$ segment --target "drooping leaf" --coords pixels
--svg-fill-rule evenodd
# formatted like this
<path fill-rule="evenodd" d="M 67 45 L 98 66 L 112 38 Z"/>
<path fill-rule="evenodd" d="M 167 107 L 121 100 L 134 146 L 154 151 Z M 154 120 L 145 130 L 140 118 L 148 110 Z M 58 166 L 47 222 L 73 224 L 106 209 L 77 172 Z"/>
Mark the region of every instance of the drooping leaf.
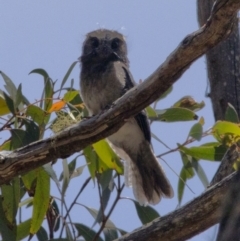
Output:
<path fill-rule="evenodd" d="M 28 236 L 30 231 L 31 219 L 29 219 L 25 221 L 20 223 L 17 227 L 17 241 L 20 241 Z"/>
<path fill-rule="evenodd" d="M 5 151 L 10 151 L 11 149 L 11 140 L 6 140 L 6 141 L 1 144 L 3 145 L 0 145 L 0 151 L 7 150 Z"/>
<path fill-rule="evenodd" d="M 37 231 L 36 235 L 38 239 L 38 241 L 44 241 L 48 240 L 48 235 L 45 229 L 41 226 L 39 230 Z"/>
<path fill-rule="evenodd" d="M 158 116 L 154 109 L 150 106 L 146 107 L 146 110 L 148 118 L 157 118 Z"/>
<path fill-rule="evenodd" d="M 198 122 L 199 123 L 195 123 L 191 128 L 189 134 L 189 136 L 199 141 L 201 140 L 203 132 L 203 128 L 201 124 Z"/>
<path fill-rule="evenodd" d="M 86 241 L 92 241 L 96 235 L 96 232 L 88 227 L 82 224 L 78 223 L 74 223 L 75 226 L 78 232 L 78 235 L 83 237 L 85 240 Z M 96 241 L 102 241 L 104 240 L 100 237 L 98 237 Z"/>
<path fill-rule="evenodd" d="M 32 121 L 27 119 L 23 119 L 23 124 L 25 125 L 26 129 L 25 140 L 26 138 L 25 143 L 29 144 L 35 141 L 39 140 L 40 135 L 40 131 L 38 125 L 37 125 Z"/>
<path fill-rule="evenodd" d="M 52 101 L 53 93 L 53 83 L 47 72 L 43 69 L 33 69 L 29 74 L 35 73 L 36 74 L 40 74 L 44 79 L 44 91 L 42 97 L 44 100 L 43 99 L 40 103 L 40 107 L 42 107 L 43 102 L 44 104 L 44 110 L 47 112 L 51 107 L 53 100 Z M 50 118 L 50 115 L 46 115 L 45 119 L 45 123 L 49 123 L 48 122 Z"/>
<path fill-rule="evenodd" d="M 6 74 L 1 71 L 0 72 L 0 73 L 2 77 L 5 82 L 5 85 L 4 86 L 12 99 L 13 100 L 15 100 L 15 98 L 17 94 L 17 89 L 14 83 Z"/>
<path fill-rule="evenodd" d="M 104 228 L 103 233 L 104 233 L 105 241 L 110 241 L 114 240 L 118 238 L 118 234 L 117 230 L 113 229 Z"/>
<path fill-rule="evenodd" d="M 232 106 L 229 102 L 228 104 L 225 115 L 225 120 L 231 122 L 235 123 L 239 123 L 239 118 L 236 110 L 233 105 Z"/>
<path fill-rule="evenodd" d="M 58 186 L 60 185 L 55 171 L 52 166 L 51 163 L 48 163 L 43 166 L 43 167 L 46 172 L 47 172 L 50 177 Z"/>
<path fill-rule="evenodd" d="M 0 116 L 2 116 L 10 113 L 10 111 L 7 104 L 6 100 L 5 100 L 3 92 L 0 90 Z"/>
<path fill-rule="evenodd" d="M 16 226 L 12 227 L 8 224 L 7 217 L 6 219 L 5 212 L 3 206 L 3 197 L 4 196 L 0 195 L 0 227 L 0 231 L 2 240 L 16 240 Z"/>
<path fill-rule="evenodd" d="M 64 77 L 61 83 L 61 86 L 60 88 L 61 90 L 68 79 L 73 69 L 78 62 L 79 61 L 76 61 L 72 63 Z"/>
<path fill-rule="evenodd" d="M 26 135 L 27 135 L 25 130 L 17 129 L 12 129 L 11 131 L 10 129 L 11 135 L 11 150 L 14 150 L 23 146 L 27 145 Z"/>
<path fill-rule="evenodd" d="M 16 231 L 16 215 L 18 210 L 18 206 L 20 199 L 20 184 L 19 177 L 15 177 L 11 182 L 11 184 L 5 184 L 1 185 L 1 193 L 3 198 L 2 205 L 3 209 L 5 213 L 5 218 L 7 219 L 8 223 L 9 226 Z"/>
<path fill-rule="evenodd" d="M 14 102 L 15 106 L 21 109 L 23 108 L 23 105 L 22 104 L 24 101 L 22 93 L 22 85 L 21 83 L 18 87 L 17 92 L 15 97 L 15 101 Z"/>
<path fill-rule="evenodd" d="M 157 120 L 167 122 L 187 121 L 196 120 L 198 119 L 198 116 L 192 111 L 188 109 L 184 108 L 168 108 L 170 109 L 160 110 L 156 110 L 157 116 L 157 118 L 152 118 L 150 117 L 151 120 Z"/>
<path fill-rule="evenodd" d="M 132 200 L 134 204 L 139 218 L 142 223 L 142 224 L 146 224 L 153 221 L 155 219 L 159 217 L 160 217 L 160 216 L 156 210 L 149 206 L 142 206 L 137 202 L 133 200 Z"/>
<path fill-rule="evenodd" d="M 71 231 L 70 231 L 68 223 L 65 224 L 66 236 L 69 241 L 74 241 L 73 238 Z"/>
<path fill-rule="evenodd" d="M 209 182 L 205 173 L 198 160 L 193 159 L 192 161 L 192 165 L 194 169 L 202 183 L 205 188 L 207 188 L 209 184 Z"/>
<path fill-rule="evenodd" d="M 194 171 L 192 165 L 192 158 L 187 155 L 186 153 L 182 152 L 180 152 L 181 157 L 183 164 L 183 169 L 185 170 L 185 174 L 187 179 L 191 179 L 194 175 Z"/>
<path fill-rule="evenodd" d="M 115 170 L 120 174 L 124 173 L 123 172 L 123 167 L 118 157 L 114 152 L 109 145 L 106 140 L 100 140 L 92 145 L 97 154 L 104 163 L 110 168 Z"/>
<path fill-rule="evenodd" d="M 63 99 L 65 102 L 69 102 L 73 100 L 78 94 L 79 96 L 79 91 L 75 90 L 71 90 L 73 91 L 69 91 L 65 93 Z"/>
<path fill-rule="evenodd" d="M 187 178 L 187 176 L 186 171 L 184 167 L 182 167 L 179 177 L 178 184 L 178 202 L 180 206 L 182 199 L 184 191 Z"/>
<path fill-rule="evenodd" d="M 83 152 L 86 160 L 87 166 L 89 170 L 89 172 L 92 178 L 94 178 L 96 173 L 97 172 L 101 173 L 106 170 L 109 169 L 105 163 L 103 163 L 103 162 L 98 156 L 91 146 L 87 146 L 89 147 L 84 148 Z"/>
<path fill-rule="evenodd" d="M 40 107 L 33 105 L 29 105 L 27 108 L 26 115 L 31 117 L 33 121 L 37 123 L 39 126 L 43 124 L 45 116 L 46 116 L 46 114 Z"/>
<path fill-rule="evenodd" d="M 36 187 L 34 196 L 33 201 L 33 207 L 32 220 L 30 230 L 30 234 L 34 234 L 39 230 L 41 226 L 49 206 L 50 194 L 50 178 L 49 176 L 42 167 L 36 170 L 37 177 L 36 180 Z"/>
<path fill-rule="evenodd" d="M 67 159 L 63 159 L 62 161 L 63 169 L 63 178 L 62 191 L 62 195 L 63 197 L 65 193 L 69 184 L 69 170 L 68 166 Z"/>
<path fill-rule="evenodd" d="M 227 150 L 226 146 L 220 145 L 218 142 L 217 145 L 203 145 L 196 147 L 191 147 L 189 148 L 181 146 L 180 149 L 184 153 L 193 157 L 196 159 L 201 159 L 213 161 L 218 161 L 222 159 L 224 155 Z"/>
<path fill-rule="evenodd" d="M 12 98 L 8 96 L 4 91 L 3 94 L 3 95 L 6 102 L 8 108 L 13 115 L 15 115 L 15 108 L 14 103 Z"/>
<path fill-rule="evenodd" d="M 21 176 L 23 182 L 25 187 L 29 193 L 33 196 L 35 192 L 36 184 L 37 172 L 39 171 L 36 169 L 34 170 L 33 170 Z"/>

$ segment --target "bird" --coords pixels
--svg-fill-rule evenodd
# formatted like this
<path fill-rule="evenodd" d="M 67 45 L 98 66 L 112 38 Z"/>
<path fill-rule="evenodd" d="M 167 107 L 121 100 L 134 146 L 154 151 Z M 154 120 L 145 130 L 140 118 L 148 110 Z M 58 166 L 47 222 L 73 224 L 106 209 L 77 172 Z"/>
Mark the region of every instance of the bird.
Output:
<path fill-rule="evenodd" d="M 80 76 L 80 95 L 90 115 L 96 115 L 100 113 L 110 106 L 119 98 L 136 85 L 129 68 L 129 61 L 127 55 L 127 47 L 126 40 L 123 34 L 113 30 L 103 29 L 98 29 L 87 34 L 82 47 L 82 53 L 79 59 L 81 67 Z M 133 188 L 133 192 L 135 199 L 143 206 L 150 205 L 155 205 L 160 202 L 161 198 L 165 197 L 169 198 L 173 197 L 173 189 L 162 168 L 153 152 L 151 141 L 151 135 L 150 126 L 145 111 L 143 110 L 135 116 L 127 119 L 121 128 L 111 135 L 106 138 L 113 149 L 124 162 L 124 167 L 125 185 Z"/>

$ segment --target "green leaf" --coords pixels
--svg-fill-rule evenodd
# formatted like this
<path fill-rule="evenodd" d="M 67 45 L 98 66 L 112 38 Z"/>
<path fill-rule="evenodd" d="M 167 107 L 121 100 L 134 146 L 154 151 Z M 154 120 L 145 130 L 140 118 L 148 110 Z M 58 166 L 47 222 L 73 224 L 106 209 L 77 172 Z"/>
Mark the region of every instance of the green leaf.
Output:
<path fill-rule="evenodd" d="M 205 188 L 207 188 L 209 184 L 209 182 L 205 173 L 198 160 L 193 159 L 192 161 L 192 165 L 194 169 L 202 183 Z"/>
<path fill-rule="evenodd" d="M 67 102 L 69 102 L 74 99 L 78 94 L 79 96 L 79 91 L 75 91 L 77 90 L 73 91 L 69 91 L 64 94 L 63 100 Z"/>
<path fill-rule="evenodd" d="M 95 176 L 96 172 L 102 173 L 104 171 L 108 169 L 107 165 L 104 163 L 103 162 L 98 156 L 91 146 L 87 146 L 83 151 L 86 161 L 89 171 L 90 174 L 93 179 Z"/>
<path fill-rule="evenodd" d="M 47 72 L 43 69 L 33 69 L 29 74 L 35 73 L 36 74 L 40 74 L 44 79 L 44 110 L 47 111 L 50 109 L 53 101 L 52 99 L 53 95 L 53 83 Z M 47 115 L 45 119 L 45 123 L 49 123 L 48 122 L 50 118 L 50 115 Z M 42 102 L 40 102 L 40 107 L 42 107 Z"/>
<path fill-rule="evenodd" d="M 8 96 L 4 91 L 3 94 L 3 95 L 6 102 L 8 108 L 15 117 L 15 108 L 14 103 L 12 98 Z"/>
<path fill-rule="evenodd" d="M 185 170 L 185 174 L 187 179 L 191 179 L 194 175 L 194 171 L 192 165 L 192 158 L 189 156 L 185 154 L 187 153 L 180 152 L 181 157 L 183 164 L 183 169 Z"/>
<path fill-rule="evenodd" d="M 63 159 L 62 161 L 63 169 L 63 178 L 62 191 L 62 195 L 63 197 L 67 189 L 69 182 L 69 170 L 68 166 L 67 159 Z"/>
<path fill-rule="evenodd" d="M 33 121 L 37 123 L 39 126 L 43 124 L 46 114 L 45 113 L 40 107 L 33 105 L 29 105 L 27 108 L 26 115 L 31 117 Z"/>
<path fill-rule="evenodd" d="M 0 195 L 0 227 L 0 231 L 2 240 L 16 240 L 16 226 L 12 227 L 8 224 L 7 218 L 6 218 L 4 209 L 3 208 L 3 197 L 4 196 Z"/>
<path fill-rule="evenodd" d="M 14 129 L 10 130 L 11 134 L 11 150 L 14 150 L 23 146 L 27 145 L 27 141 L 25 137 L 26 137 L 26 131 L 19 129 Z"/>
<path fill-rule="evenodd" d="M 14 129 L 10 130 L 11 134 L 11 149 L 14 150 L 23 146 L 25 146 L 33 142 L 38 140 L 40 135 L 39 127 L 32 121 L 31 120 L 23 119 L 22 121 L 26 127 L 26 131 L 21 129 Z"/>
<path fill-rule="evenodd" d="M 0 91 L 0 116 L 2 116 L 10 113 L 10 111 L 8 107 L 7 103 L 4 97 L 3 91 L 1 89 Z"/>
<path fill-rule="evenodd" d="M 106 140 L 100 140 L 92 145 L 97 154 L 100 158 L 107 166 L 107 167 L 117 171 L 119 174 L 123 174 L 123 167 L 118 157 L 108 144 Z"/>
<path fill-rule="evenodd" d="M 31 219 L 29 219 L 25 221 L 20 223 L 17 227 L 17 241 L 20 241 L 28 236 L 30 231 Z"/>
<path fill-rule="evenodd" d="M 218 144 L 218 146 L 214 145 L 204 145 L 197 147 L 191 147 L 189 148 L 181 146 L 179 147 L 181 151 L 185 153 L 187 155 L 189 155 L 196 159 L 201 159 L 213 161 L 218 161 L 222 159 L 227 150 L 226 146 L 225 146 Z"/>
<path fill-rule="evenodd" d="M 72 71 L 75 66 L 79 61 L 76 61 L 72 63 L 64 77 L 61 83 L 61 86 L 60 88 L 61 90 L 68 79 Z"/>
<path fill-rule="evenodd" d="M 103 232 L 104 232 L 105 241 L 110 241 L 114 240 L 118 238 L 118 235 L 117 230 L 104 228 Z"/>
<path fill-rule="evenodd" d="M 4 86 L 8 92 L 10 96 L 13 99 L 11 100 L 15 100 L 15 98 L 17 94 L 17 89 L 13 81 L 5 74 L 1 71 L 0 72 L 0 73 L 2 77 L 5 82 L 6 85 Z"/>
<path fill-rule="evenodd" d="M 1 144 L 3 145 L 0 145 L 0 151 L 4 150 L 9 151 L 11 150 L 12 143 L 11 145 L 11 140 L 6 140 L 6 141 Z"/>
<path fill-rule="evenodd" d="M 53 181 L 59 186 L 60 184 L 57 177 L 56 173 L 51 164 L 52 163 L 48 163 L 43 166 L 44 169 L 48 174 Z"/>
<path fill-rule="evenodd" d="M 38 169 L 34 169 L 36 170 L 33 170 L 24 175 L 21 176 L 23 182 L 25 187 L 28 191 L 29 192 L 30 192 L 33 196 L 35 192 L 36 182 L 37 175 Z"/>
<path fill-rule="evenodd" d="M 145 107 L 147 108 L 145 109 L 147 113 L 148 118 L 157 118 L 158 116 L 155 110 L 150 106 L 147 106 L 149 107 Z"/>
<path fill-rule="evenodd" d="M 153 221 L 155 219 L 159 217 L 160 217 L 160 216 L 156 210 L 149 206 L 143 206 L 139 205 L 139 203 L 133 200 L 137 213 L 139 218 L 142 223 L 142 224 L 146 224 Z"/>
<path fill-rule="evenodd" d="M 196 120 L 198 119 L 198 116 L 192 111 L 188 109 L 184 108 L 168 108 L 170 109 L 160 110 L 156 110 L 157 116 L 158 114 L 157 118 L 152 118 L 150 117 L 151 120 L 157 120 L 167 122 L 187 121 Z"/>
<path fill-rule="evenodd" d="M 225 115 L 225 120 L 231 122 L 235 123 L 239 123 L 239 118 L 236 110 L 233 105 L 232 106 L 229 102 L 228 104 Z"/>
<path fill-rule="evenodd" d="M 186 179 L 187 181 L 187 175 L 186 170 L 183 166 L 182 168 L 179 176 L 178 185 L 178 201 L 180 206 L 182 199 L 185 187 Z"/>
<path fill-rule="evenodd" d="M 189 135 L 190 136 L 195 139 L 199 141 L 201 140 L 203 132 L 203 128 L 201 124 L 199 123 L 195 123 L 197 124 L 194 124 L 190 130 Z"/>
<path fill-rule="evenodd" d="M 32 221 L 30 231 L 31 234 L 35 234 L 40 228 L 43 221 L 46 213 L 49 206 L 50 194 L 50 178 L 49 176 L 42 167 L 36 170 L 37 176 L 36 186 L 35 193 L 33 201 L 33 206 Z"/>
<path fill-rule="evenodd" d="M 65 226 L 67 239 L 70 241 L 74 241 L 70 230 L 69 227 L 68 223 L 66 223 Z"/>
<path fill-rule="evenodd" d="M 86 240 L 84 241 L 92 241 L 94 238 L 96 234 L 96 232 L 88 227 L 82 224 L 76 223 L 74 223 L 75 226 L 78 231 L 78 235 L 80 236 L 84 236 L 82 237 Z M 98 237 L 96 241 L 102 241 L 104 240 L 100 237 Z"/>
<path fill-rule="evenodd" d="M 59 230 L 60 226 L 60 217 L 59 219 L 60 214 L 58 206 L 56 201 L 54 199 L 51 203 L 52 207 L 51 207 L 54 211 L 55 217 L 56 217 L 54 229 L 54 232 L 57 232 Z"/>
<path fill-rule="evenodd" d="M 205 106 L 205 103 L 203 101 L 199 103 L 194 100 L 191 96 L 185 96 L 183 97 L 173 105 L 173 107 L 177 107 L 184 108 L 191 110 L 195 112 L 195 111 L 199 111 L 201 109 Z"/>
<path fill-rule="evenodd" d="M 69 177 L 73 174 L 76 167 L 76 162 L 77 158 L 81 155 L 77 155 L 79 156 L 76 156 L 73 160 L 68 163 Z M 63 177 L 63 171 L 60 175 L 59 180 L 60 181 L 62 181 Z"/>
<path fill-rule="evenodd" d="M 5 213 L 5 216 L 8 222 L 8 224 L 13 230 L 13 228 L 16 229 L 16 215 L 18 210 L 18 206 L 20 199 L 20 184 L 19 177 L 15 177 L 11 182 L 11 184 L 5 184 L 1 185 L 1 192 L 3 199 L 2 203 L 3 209 Z"/>
<path fill-rule="evenodd" d="M 239 139 L 240 135 L 240 130 L 239 125 L 231 122 L 223 121 L 217 121 L 215 125 L 213 126 L 212 131 L 213 136 L 220 142 L 224 142 L 225 141 L 228 136 L 230 138 L 228 139 L 235 141 L 235 139 Z"/>
<path fill-rule="evenodd" d="M 14 103 L 16 107 L 20 108 L 21 109 L 24 107 L 19 105 L 24 102 L 22 92 L 22 85 L 21 83 L 18 87 L 17 92 L 15 97 L 15 101 L 14 102 L 16 103 Z"/>
<path fill-rule="evenodd" d="M 31 120 L 23 119 L 22 121 L 26 128 L 25 139 L 25 143 L 29 144 L 38 140 L 39 140 L 40 135 L 40 131 L 38 126 Z"/>
<path fill-rule="evenodd" d="M 48 235 L 45 229 L 41 226 L 37 233 L 36 234 L 36 235 L 38 239 L 38 241 L 44 241 L 48 240 Z"/>

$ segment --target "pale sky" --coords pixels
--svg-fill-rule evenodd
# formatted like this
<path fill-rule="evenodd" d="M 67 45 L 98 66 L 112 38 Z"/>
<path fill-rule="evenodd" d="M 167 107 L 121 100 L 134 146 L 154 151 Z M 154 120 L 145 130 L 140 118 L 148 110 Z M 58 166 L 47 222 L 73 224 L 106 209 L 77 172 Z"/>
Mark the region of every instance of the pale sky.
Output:
<path fill-rule="evenodd" d="M 7 74 L 18 86 L 21 82 L 23 86 L 23 92 L 30 101 L 40 98 L 43 87 L 43 82 L 41 77 L 37 75 L 28 75 L 30 71 L 36 68 L 44 68 L 53 80 L 61 80 L 71 64 L 80 56 L 82 43 L 86 34 L 90 31 L 101 28 L 106 28 L 121 31 L 127 38 L 131 72 L 137 82 L 146 79 L 167 57 L 177 46 L 186 35 L 198 29 L 196 10 L 196 1 L 189 0 L 175 1 L 171 0 L 133 1 L 94 1 L 90 0 L 74 1 L 53 0 L 49 1 L 23 1 L 2 1 L 0 11 L 0 70 Z M 199 102 L 203 100 L 207 106 L 197 114 L 205 119 L 204 131 L 210 128 L 214 122 L 210 101 L 205 96 L 208 89 L 205 59 L 201 58 L 194 63 L 174 86 L 173 92 L 158 104 L 158 109 L 168 108 L 185 95 L 190 95 Z M 186 138 L 191 127 L 195 122 L 181 123 L 154 123 L 151 130 L 163 141 L 172 147 L 176 147 L 176 143 L 182 143 Z M 131 201 L 123 200 L 118 203 L 116 210 L 112 214 L 111 219 L 117 227 L 129 231 L 133 230 L 141 225 Z M 176 209 L 178 204 L 177 197 L 177 189 L 178 177 L 168 166 L 163 163 L 165 171 L 175 190 L 175 196 L 172 200 L 166 199 L 161 201 L 155 208 L 162 216 Z M 182 204 L 186 203 L 203 192 L 204 187 L 197 176 L 187 183 L 194 193 L 186 187 Z M 99 204 L 97 190 L 92 182 L 78 202 L 98 209 Z M 76 206 L 71 214 L 74 221 L 83 223 L 91 227 L 94 221 L 89 213 L 82 207 Z M 66 199 L 69 204 L 75 196 L 76 190 L 84 181 L 89 174 L 86 168 L 83 175 L 73 180 L 66 194 Z M 179 175 L 182 165 L 179 153 L 175 153 L 164 157 L 169 166 Z M 200 161 L 210 181 L 216 170 L 218 163 Z M 196 241 L 214 239 L 215 228 L 190 239 Z M 78 65 L 74 70 L 71 77 L 75 80 L 75 88 L 79 90 L 79 73 L 80 69 Z M 165 151 L 164 147 L 155 141 L 153 142 L 156 155 Z M 57 174 L 61 174 L 62 166 L 60 159 L 55 167 Z M 133 197 L 131 189 L 125 188 L 123 196 Z M 60 196 L 53 184 L 51 195 Z M 77 166 L 83 165 L 85 160 L 79 160 Z M 0 79 L 0 89 L 4 89 L 2 79 Z M 203 143 L 207 142 L 212 139 L 203 139 Z M 7 138 L 1 133 L 1 140 Z M 196 141 L 195 145 L 200 145 Z"/>

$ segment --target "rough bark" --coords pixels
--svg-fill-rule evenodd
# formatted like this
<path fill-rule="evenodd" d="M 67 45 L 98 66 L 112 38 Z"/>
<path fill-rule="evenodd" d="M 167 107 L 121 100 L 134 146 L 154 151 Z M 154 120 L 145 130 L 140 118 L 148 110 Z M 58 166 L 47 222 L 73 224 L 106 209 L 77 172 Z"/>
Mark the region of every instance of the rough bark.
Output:
<path fill-rule="evenodd" d="M 229 37 L 214 48 L 208 51 L 206 55 L 208 76 L 209 80 L 210 90 L 209 97 L 211 98 L 215 120 L 223 119 L 228 103 L 231 103 L 235 108 L 240 117 L 240 95 L 238 94 L 240 90 L 240 50 L 239 27 L 239 20 L 236 12 L 236 14 L 233 20 L 232 32 Z M 238 208 L 240 203 L 240 193 L 237 192 L 239 185 L 239 177 L 236 183 L 231 184 L 230 190 L 226 196 L 224 204 L 222 208 L 223 215 L 222 217 L 217 240 L 239 240 L 239 224 L 240 216 Z M 198 15 L 199 25 L 202 26 L 207 20 L 214 2 L 213 0 L 206 1 L 204 0 L 198 0 Z M 218 179 L 222 177 L 221 173 L 227 170 L 229 171 L 233 170 L 233 162 L 222 161 L 215 177 Z"/>
<path fill-rule="evenodd" d="M 224 119 L 224 117 L 227 105 L 230 103 L 234 106 L 240 116 L 240 51 L 239 25 L 238 24 L 239 20 L 236 13 L 232 20 L 233 22 L 232 31 L 230 35 L 227 39 L 223 41 L 217 46 L 210 50 L 206 53 L 207 69 L 210 88 L 210 93 L 207 95 L 211 98 L 215 120 L 219 120 Z M 199 25 L 202 26 L 205 24 L 210 15 L 214 0 L 198 0 L 198 17 Z"/>
<path fill-rule="evenodd" d="M 223 214 L 222 217 L 218 234 L 217 241 L 233 240 L 236 241 L 240 240 L 240 224 L 239 226 L 240 218 L 240 194 L 239 190 L 240 176 L 240 171 L 239 169 L 233 181 L 230 185 L 231 187 L 224 199 L 224 204 L 222 207 Z"/>

